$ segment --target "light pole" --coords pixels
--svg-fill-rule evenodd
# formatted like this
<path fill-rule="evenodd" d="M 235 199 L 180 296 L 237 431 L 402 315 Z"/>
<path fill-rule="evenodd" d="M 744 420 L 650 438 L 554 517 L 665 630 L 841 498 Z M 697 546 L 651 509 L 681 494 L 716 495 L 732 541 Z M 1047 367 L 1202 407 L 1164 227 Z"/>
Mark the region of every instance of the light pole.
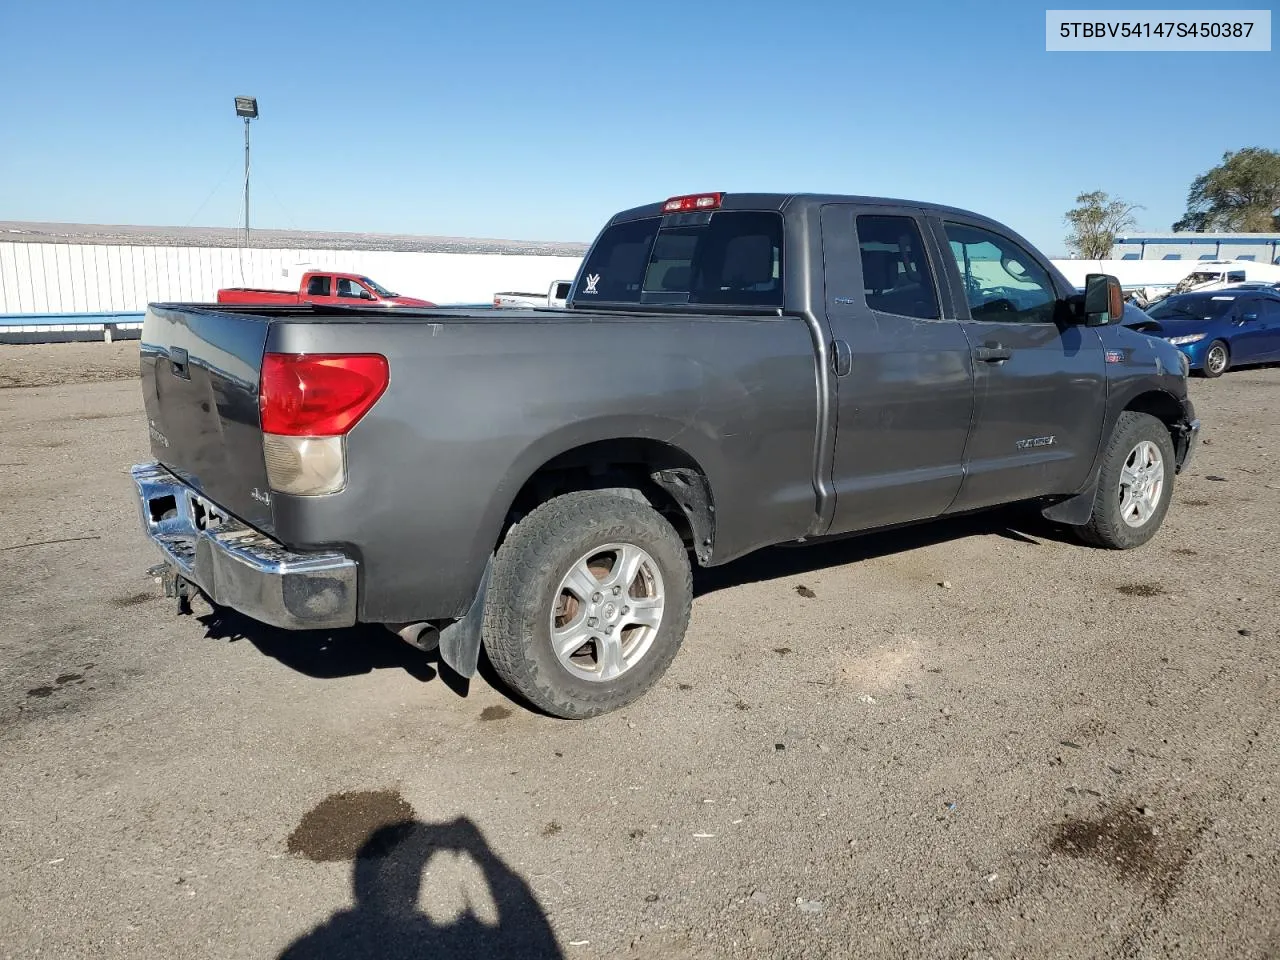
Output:
<path fill-rule="evenodd" d="M 236 116 L 244 118 L 245 153 L 244 168 L 244 247 L 249 247 L 249 181 L 250 159 L 250 139 L 249 132 L 250 120 L 258 118 L 258 107 L 256 97 L 235 97 Z"/>

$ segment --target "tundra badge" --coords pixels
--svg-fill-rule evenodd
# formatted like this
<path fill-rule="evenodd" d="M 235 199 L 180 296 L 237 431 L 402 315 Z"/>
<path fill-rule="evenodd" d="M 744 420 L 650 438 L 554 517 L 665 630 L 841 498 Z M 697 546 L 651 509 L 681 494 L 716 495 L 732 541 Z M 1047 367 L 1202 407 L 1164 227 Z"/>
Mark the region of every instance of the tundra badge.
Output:
<path fill-rule="evenodd" d="M 1038 447 L 1043 447 L 1053 445 L 1056 441 L 1056 436 L 1047 436 L 1024 439 L 1015 441 L 1016 446 L 1020 449 L 1028 449 Z"/>

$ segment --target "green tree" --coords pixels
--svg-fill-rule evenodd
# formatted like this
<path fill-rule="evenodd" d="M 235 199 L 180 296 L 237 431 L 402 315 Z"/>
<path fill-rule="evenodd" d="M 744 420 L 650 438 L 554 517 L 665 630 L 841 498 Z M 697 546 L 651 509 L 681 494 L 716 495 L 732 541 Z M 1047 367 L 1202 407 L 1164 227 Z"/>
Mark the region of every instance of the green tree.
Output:
<path fill-rule="evenodd" d="M 1144 208 L 1117 198 L 1113 199 L 1103 190 L 1079 194 L 1076 198 L 1077 206 L 1066 213 L 1064 220 L 1072 229 L 1066 240 L 1067 246 L 1075 257 L 1082 259 L 1104 259 L 1109 257 L 1117 235 L 1123 231 L 1132 229 L 1136 224 L 1133 211 Z"/>
<path fill-rule="evenodd" d="M 1195 179 L 1188 192 L 1186 214 L 1172 226 L 1175 231 L 1222 231 L 1265 232 L 1280 231 L 1280 152 L 1258 147 L 1252 147 L 1224 153 L 1223 162 Z"/>

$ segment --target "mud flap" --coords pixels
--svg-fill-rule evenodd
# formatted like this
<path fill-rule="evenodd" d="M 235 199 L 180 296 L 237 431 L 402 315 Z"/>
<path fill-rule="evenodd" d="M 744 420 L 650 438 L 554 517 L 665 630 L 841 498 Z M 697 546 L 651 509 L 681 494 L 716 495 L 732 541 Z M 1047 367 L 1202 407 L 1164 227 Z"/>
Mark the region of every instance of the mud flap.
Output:
<path fill-rule="evenodd" d="M 1042 515 L 1050 521 L 1071 526 L 1082 526 L 1088 523 L 1091 517 L 1097 492 L 1098 477 L 1096 473 L 1084 491 L 1067 499 L 1046 507 L 1042 511 Z"/>
<path fill-rule="evenodd" d="M 481 582 L 471 606 L 464 616 L 441 629 L 439 636 L 439 658 L 461 676 L 468 679 L 476 675 L 481 644 L 485 602 L 492 566 L 491 556 L 485 566 Z"/>

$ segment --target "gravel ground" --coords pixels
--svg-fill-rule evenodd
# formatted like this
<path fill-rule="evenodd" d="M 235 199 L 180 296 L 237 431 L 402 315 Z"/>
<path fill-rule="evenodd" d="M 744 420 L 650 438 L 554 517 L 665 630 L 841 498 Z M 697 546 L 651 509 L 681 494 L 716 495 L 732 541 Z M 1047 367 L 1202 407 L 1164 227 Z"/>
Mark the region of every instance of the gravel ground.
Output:
<path fill-rule="evenodd" d="M 101 342 L 73 342 L 57 344 L 0 345 L 0 388 L 48 386 L 68 386 L 76 384 L 133 379 L 138 377 L 139 369 L 139 340 L 123 340 L 108 344 Z"/>
<path fill-rule="evenodd" d="M 1193 385 L 1207 440 L 1177 488 L 1165 530 L 1146 548 L 1127 553 L 1092 552 L 1031 519 L 1004 513 L 818 547 L 770 551 L 701 575 L 687 644 L 660 685 L 632 708 L 581 724 L 532 715 L 478 677 L 467 690 L 437 674 L 435 662 L 377 631 L 294 636 L 229 616 L 180 617 L 144 572 L 156 559 L 137 528 L 127 468 L 148 455 L 138 385 L 133 376 L 137 344 L 4 348 L 0 382 L 49 385 L 0 390 L 0 857 L 0 957 L 662 958 L 799 957 L 1275 957 L 1280 949 L 1280 792 L 1277 737 L 1280 497 L 1280 369 L 1243 371 Z"/>

